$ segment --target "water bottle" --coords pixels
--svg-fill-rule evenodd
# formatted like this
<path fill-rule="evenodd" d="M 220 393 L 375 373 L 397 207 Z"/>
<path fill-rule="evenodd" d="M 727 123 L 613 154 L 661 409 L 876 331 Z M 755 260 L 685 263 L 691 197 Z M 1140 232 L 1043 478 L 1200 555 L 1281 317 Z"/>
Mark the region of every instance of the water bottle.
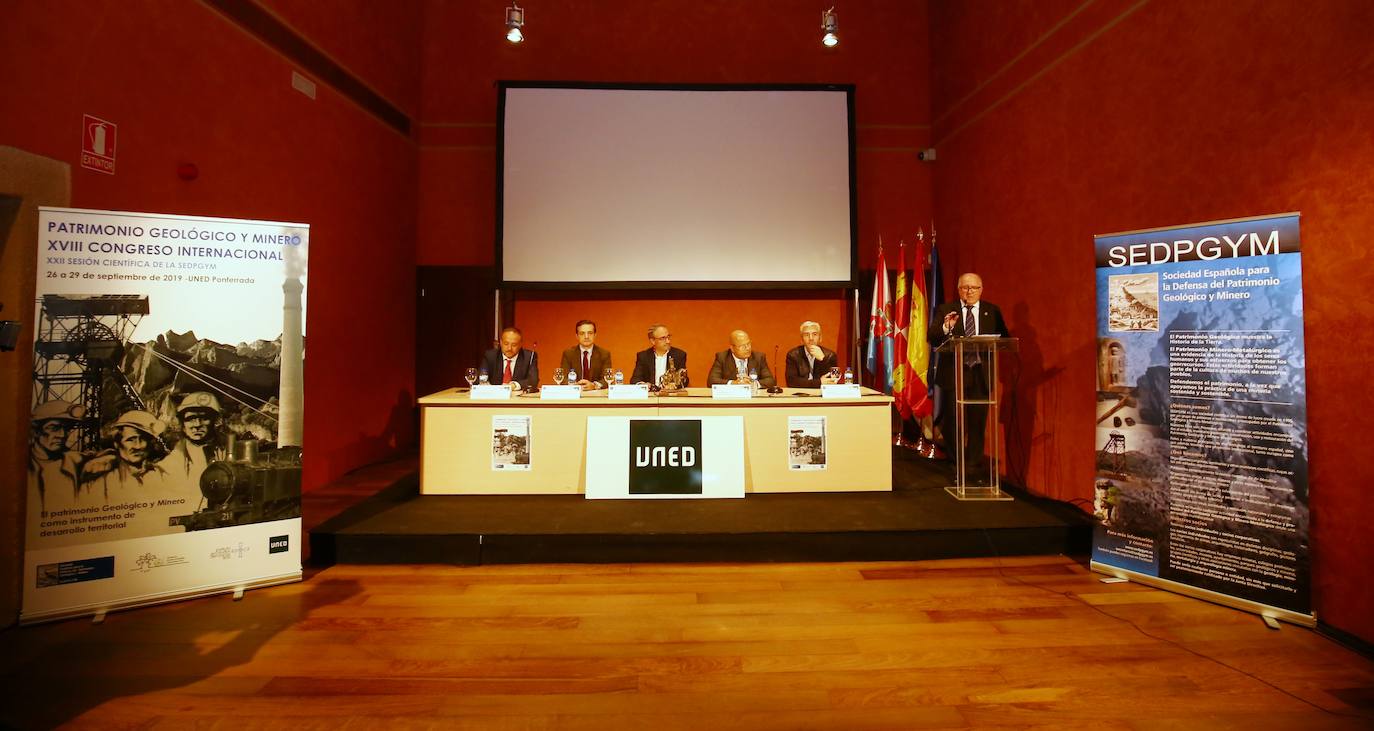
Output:
<path fill-rule="evenodd" d="M 843 382 L 846 384 L 852 384 L 854 379 L 853 372 L 851 367 L 846 367 L 844 371 Z"/>
<path fill-rule="evenodd" d="M 624 385 L 624 375 L 622 370 L 618 369 L 614 371 L 614 383 L 617 385 Z"/>
<path fill-rule="evenodd" d="M 578 376 L 576 370 L 568 370 L 568 382 L 571 384 L 576 384 L 578 380 Z"/>
<path fill-rule="evenodd" d="M 760 386 L 758 374 L 756 369 L 750 369 L 749 374 L 751 390 L 751 393 L 756 394 L 759 390 Z"/>

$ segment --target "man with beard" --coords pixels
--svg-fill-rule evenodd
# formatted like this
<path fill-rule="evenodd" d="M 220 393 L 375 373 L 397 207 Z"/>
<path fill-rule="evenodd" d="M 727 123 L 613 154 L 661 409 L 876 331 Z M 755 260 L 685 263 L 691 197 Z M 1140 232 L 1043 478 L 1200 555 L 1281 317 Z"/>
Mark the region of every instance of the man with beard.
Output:
<path fill-rule="evenodd" d="M 674 367 L 685 371 L 687 364 L 687 354 L 682 350 L 671 345 L 671 334 L 668 328 L 661 324 L 653 324 L 647 331 L 650 347 L 636 354 L 636 361 L 630 383 L 647 383 L 656 388 L 661 385 L 661 379 L 671 360 Z"/>

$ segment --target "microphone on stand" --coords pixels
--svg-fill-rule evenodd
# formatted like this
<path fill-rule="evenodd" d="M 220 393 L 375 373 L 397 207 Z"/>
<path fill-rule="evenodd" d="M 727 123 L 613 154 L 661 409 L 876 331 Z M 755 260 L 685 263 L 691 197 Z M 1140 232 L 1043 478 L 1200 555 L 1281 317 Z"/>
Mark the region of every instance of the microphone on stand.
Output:
<path fill-rule="evenodd" d="M 532 345 L 530 349 L 532 353 L 531 361 L 532 363 L 537 355 L 538 340 L 532 342 Z M 539 389 L 539 385 L 535 383 L 531 388 L 524 390 L 528 393 L 536 393 Z"/>
<path fill-rule="evenodd" d="M 774 350 L 773 367 L 775 384 L 767 389 L 767 391 L 770 395 L 775 394 L 783 393 L 783 389 L 776 384 L 778 369 L 777 363 L 779 346 L 775 344 Z"/>

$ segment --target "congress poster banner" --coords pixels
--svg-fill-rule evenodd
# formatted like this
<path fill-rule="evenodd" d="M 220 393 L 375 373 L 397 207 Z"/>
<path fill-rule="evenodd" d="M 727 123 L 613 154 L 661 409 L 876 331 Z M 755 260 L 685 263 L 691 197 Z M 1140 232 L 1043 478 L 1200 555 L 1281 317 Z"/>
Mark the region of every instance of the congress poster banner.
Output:
<path fill-rule="evenodd" d="M 306 224 L 42 207 L 39 214 L 36 321 L 28 473 L 22 621 L 32 622 L 300 579 L 300 504 L 305 311 L 309 230 Z"/>
<path fill-rule="evenodd" d="M 1307 421 L 1299 215 L 1287 214 L 1096 237 L 1098 316 L 1095 511 L 1099 520 L 1093 546 L 1094 567 L 1295 622 L 1311 624 Z"/>

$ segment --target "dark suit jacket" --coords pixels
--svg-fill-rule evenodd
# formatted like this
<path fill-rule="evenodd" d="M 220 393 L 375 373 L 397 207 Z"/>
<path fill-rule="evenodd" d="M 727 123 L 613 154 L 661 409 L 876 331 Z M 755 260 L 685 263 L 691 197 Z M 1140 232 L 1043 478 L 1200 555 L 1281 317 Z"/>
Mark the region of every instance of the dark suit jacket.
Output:
<path fill-rule="evenodd" d="M 830 368 L 837 366 L 837 357 L 835 352 L 821 346 L 824 358 L 816 362 L 813 370 L 808 361 L 805 346 L 800 345 L 787 352 L 785 378 L 788 387 L 797 388 L 819 388 L 821 384 L 821 377 L 827 374 Z"/>
<path fill-rule="evenodd" d="M 537 352 L 522 350 L 517 353 L 513 370 L 513 380 L 519 382 L 524 390 L 539 385 Z M 503 357 L 499 348 L 487 350 L 483 357 L 483 367 L 489 375 L 489 383 L 499 385 L 504 383 L 504 368 Z"/>
<path fill-rule="evenodd" d="M 734 380 L 737 375 L 734 355 L 729 348 L 716 355 L 708 377 L 708 385 L 725 384 Z M 749 358 L 749 368 L 758 372 L 760 386 L 770 388 L 776 385 L 776 380 L 768 366 L 766 357 L 757 352 L 752 352 Z"/>
<path fill-rule="evenodd" d="M 636 354 L 635 366 L 629 384 L 644 382 L 655 386 L 660 385 L 654 380 L 655 366 L 655 360 L 654 351 L 652 347 Z M 668 355 L 678 369 L 686 369 L 687 355 L 683 350 L 671 346 Z"/>
<path fill-rule="evenodd" d="M 579 373 L 579 380 L 584 379 L 594 382 L 599 382 L 604 389 L 603 373 L 604 369 L 612 366 L 611 352 L 594 343 L 590 356 L 591 373 L 584 373 L 581 360 L 581 353 L 580 346 L 576 345 L 562 352 L 560 365 L 566 372 L 570 370 Z"/>
<path fill-rule="evenodd" d="M 938 305 L 933 312 L 928 329 L 928 339 L 932 347 L 932 352 L 950 337 L 962 335 L 962 302 L 956 301 Z M 980 301 L 978 305 L 979 316 L 978 331 L 980 335 L 996 335 L 1006 338 L 1010 335 L 999 308 L 990 302 Z M 953 355 L 949 353 L 938 353 L 936 384 L 952 393 L 954 386 Z M 960 320 L 948 337 L 943 331 L 943 319 L 951 312 L 960 312 Z"/>

